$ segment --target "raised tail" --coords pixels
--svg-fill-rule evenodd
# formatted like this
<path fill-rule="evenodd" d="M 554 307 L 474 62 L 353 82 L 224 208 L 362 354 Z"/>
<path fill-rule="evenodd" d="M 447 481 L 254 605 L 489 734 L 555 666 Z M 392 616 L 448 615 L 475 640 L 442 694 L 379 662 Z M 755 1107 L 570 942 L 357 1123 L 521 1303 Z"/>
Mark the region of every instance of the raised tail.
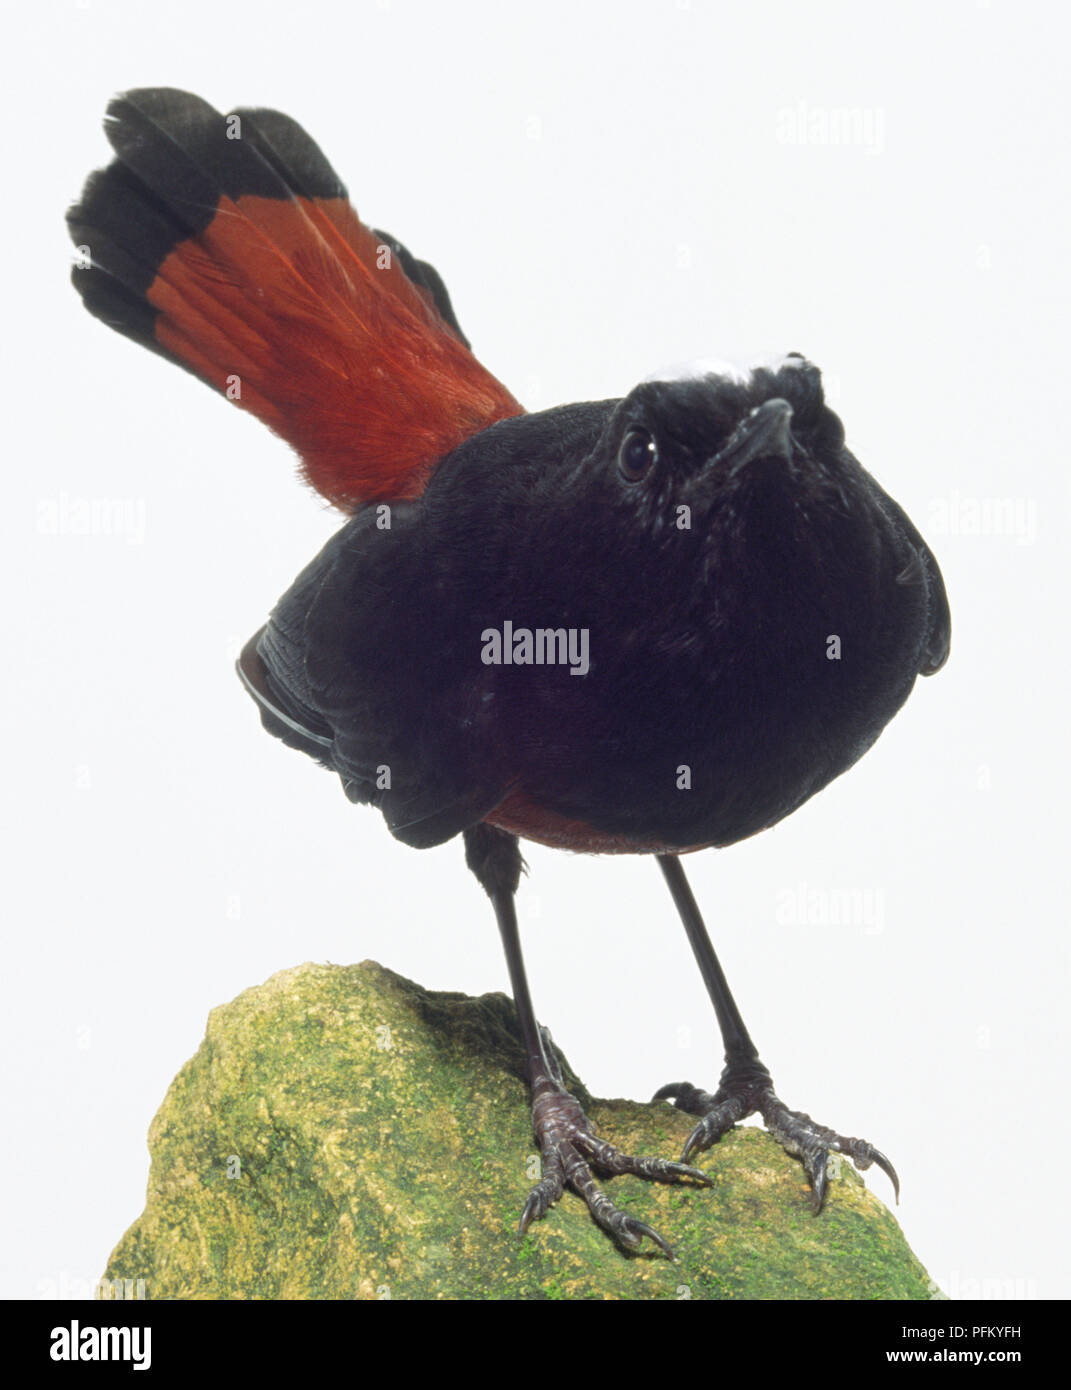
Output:
<path fill-rule="evenodd" d="M 267 424 L 297 450 L 307 482 L 347 513 L 370 501 L 417 497 L 440 459 L 465 439 L 498 420 L 523 412 L 515 398 L 472 356 L 438 275 L 395 240 L 361 223 L 343 185 L 317 146 L 293 120 L 275 110 L 239 109 L 224 117 L 198 97 L 174 89 L 142 89 L 119 96 L 108 107 L 105 130 L 118 158 L 90 177 L 67 222 L 79 254 L 71 276 L 89 311 L 111 327 L 192 372 Z"/>

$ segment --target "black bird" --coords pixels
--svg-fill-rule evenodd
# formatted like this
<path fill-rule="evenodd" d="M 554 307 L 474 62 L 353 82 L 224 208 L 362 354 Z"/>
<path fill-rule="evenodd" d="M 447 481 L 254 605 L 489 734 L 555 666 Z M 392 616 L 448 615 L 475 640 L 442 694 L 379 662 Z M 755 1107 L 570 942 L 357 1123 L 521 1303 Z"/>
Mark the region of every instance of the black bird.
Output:
<path fill-rule="evenodd" d="M 325 156 L 293 120 L 275 111 L 240 109 L 223 117 L 196 96 L 151 88 L 114 99 L 105 123 L 117 160 L 93 176 L 67 220 L 80 254 L 72 277 L 89 310 L 112 327 L 188 369 L 266 422 L 298 449 L 305 479 L 351 517 L 296 580 L 243 651 L 237 669 L 269 732 L 338 774 L 349 799 L 378 807 L 395 837 L 419 849 L 462 835 L 468 864 L 491 899 L 503 941 L 527 1059 L 543 1174 L 523 1208 L 522 1231 L 570 1187 L 584 1198 L 596 1222 L 627 1248 L 663 1237 L 613 1204 L 596 1186 L 594 1173 L 707 1181 L 687 1160 L 753 1112 L 806 1170 L 820 1211 L 831 1150 L 897 1178 L 889 1159 L 864 1140 L 846 1137 L 783 1105 L 736 1008 L 685 877 L 680 854 L 730 845 L 778 822 L 859 759 L 908 697 L 918 675 L 937 672 L 949 653 L 950 613 L 937 563 L 913 524 L 846 448 L 842 424 L 825 402 L 819 370 L 797 352 L 742 372 L 710 364 L 678 379 L 648 380 L 621 398 L 528 413 L 471 355 L 439 275 L 391 237 L 362 224 Z M 549 1034 L 539 1026 L 525 975 L 513 902 L 523 865 L 519 837 L 579 852 L 654 854 L 668 884 L 715 1009 L 726 1063 L 713 1093 L 675 1082 L 656 1093 L 698 1118 L 680 1161 L 625 1155 L 593 1132 L 577 1100 L 565 1090 Z"/>

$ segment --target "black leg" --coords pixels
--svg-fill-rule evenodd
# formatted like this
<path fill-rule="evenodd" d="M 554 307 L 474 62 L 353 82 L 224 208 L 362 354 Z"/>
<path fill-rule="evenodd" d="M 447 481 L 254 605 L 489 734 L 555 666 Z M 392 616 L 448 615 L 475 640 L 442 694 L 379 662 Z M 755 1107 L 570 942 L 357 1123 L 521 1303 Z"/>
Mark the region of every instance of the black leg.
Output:
<path fill-rule="evenodd" d="M 677 855 L 656 855 L 684 926 L 717 1017 L 725 1049 L 725 1064 L 717 1091 L 712 1095 L 684 1081 L 661 1087 L 654 1099 L 671 1099 L 677 1107 L 700 1118 L 684 1148 L 682 1161 L 718 1141 L 736 1122 L 758 1112 L 768 1129 L 788 1152 L 801 1160 L 811 1182 L 813 1211 L 820 1212 L 828 1187 L 827 1164 L 830 1149 L 848 1155 L 861 1170 L 876 1162 L 889 1177 L 899 1200 L 899 1180 L 889 1159 L 865 1140 L 843 1136 L 813 1121 L 808 1115 L 789 1110 L 774 1093 L 772 1079 L 749 1035 L 731 993 Z"/>
<path fill-rule="evenodd" d="M 596 1223 L 628 1250 L 636 1249 L 646 1236 L 672 1259 L 672 1249 L 654 1229 L 617 1208 L 596 1184 L 592 1170 L 611 1176 L 628 1173 L 656 1181 L 674 1182 L 687 1177 L 704 1184 L 710 1181 L 698 1168 L 657 1158 L 629 1156 L 595 1136 L 579 1102 L 565 1088 L 549 1033 L 538 1024 L 532 1003 L 519 939 L 514 900 L 523 864 L 516 837 L 489 825 L 481 824 L 465 832 L 466 862 L 491 899 L 501 934 L 526 1057 L 532 1101 L 533 1128 L 542 1153 L 543 1175 L 529 1195 L 518 1226 L 522 1234 L 533 1220 L 541 1218 L 568 1187 L 583 1197 Z"/>

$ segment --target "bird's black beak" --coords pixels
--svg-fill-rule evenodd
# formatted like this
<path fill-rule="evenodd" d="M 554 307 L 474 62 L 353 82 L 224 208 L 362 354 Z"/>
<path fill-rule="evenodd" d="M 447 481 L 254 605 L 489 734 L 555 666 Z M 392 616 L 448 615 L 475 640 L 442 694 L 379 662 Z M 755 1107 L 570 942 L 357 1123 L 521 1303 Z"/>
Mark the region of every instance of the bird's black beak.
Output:
<path fill-rule="evenodd" d="M 792 443 L 790 425 L 793 413 L 791 405 L 783 398 L 773 398 L 751 411 L 737 427 L 726 444 L 712 460 L 713 464 L 726 469 L 730 479 L 750 463 L 761 458 L 777 458 L 789 463 L 792 457 Z"/>

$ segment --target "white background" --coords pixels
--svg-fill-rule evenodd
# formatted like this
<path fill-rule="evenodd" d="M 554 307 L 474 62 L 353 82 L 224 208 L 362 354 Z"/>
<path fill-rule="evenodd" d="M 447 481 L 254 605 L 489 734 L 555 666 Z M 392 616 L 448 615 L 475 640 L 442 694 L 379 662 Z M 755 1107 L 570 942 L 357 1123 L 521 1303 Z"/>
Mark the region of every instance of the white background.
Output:
<path fill-rule="evenodd" d="M 479 356 L 530 407 L 622 394 L 654 368 L 692 356 L 800 349 L 822 366 L 854 450 L 926 533 L 944 570 L 954 615 L 951 663 L 916 694 L 863 762 L 773 832 L 686 863 L 740 1004 L 785 1101 L 887 1150 L 903 1177 L 902 1227 L 934 1278 L 953 1295 L 1066 1296 L 1067 841 L 1061 826 L 1066 778 L 1067 345 L 1066 19 L 1055 4 L 583 3 L 129 4 L 73 1 L 11 8 L 5 22 L 4 422 L 5 908 L 3 1007 L 3 1294 L 84 1294 L 144 1201 L 147 1126 L 176 1070 L 197 1049 L 209 1009 L 293 963 L 375 959 L 434 988 L 491 991 L 507 985 L 492 914 L 455 844 L 421 854 L 394 843 L 376 813 L 350 807 L 335 779 L 267 736 L 232 671 L 233 654 L 339 521 L 298 484 L 285 446 L 190 378 L 91 321 L 68 284 L 64 207 L 108 152 L 98 122 L 113 91 L 161 83 L 195 90 L 221 109 L 258 102 L 293 113 L 324 146 L 364 215 L 439 267 Z M 653 860 L 572 857 L 534 846 L 520 906 L 537 1009 L 594 1092 L 643 1098 L 670 1078 L 712 1085 L 721 1067 L 713 1017 Z M 77 534 L 77 505 L 120 501 L 131 509 L 120 533 Z M 794 910 L 801 894 L 831 906 L 839 890 L 857 890 L 866 909 L 844 924 Z M 823 114 L 854 110 L 853 139 L 822 140 Z M 1011 523 L 966 530 L 993 499 L 1009 502 Z"/>

